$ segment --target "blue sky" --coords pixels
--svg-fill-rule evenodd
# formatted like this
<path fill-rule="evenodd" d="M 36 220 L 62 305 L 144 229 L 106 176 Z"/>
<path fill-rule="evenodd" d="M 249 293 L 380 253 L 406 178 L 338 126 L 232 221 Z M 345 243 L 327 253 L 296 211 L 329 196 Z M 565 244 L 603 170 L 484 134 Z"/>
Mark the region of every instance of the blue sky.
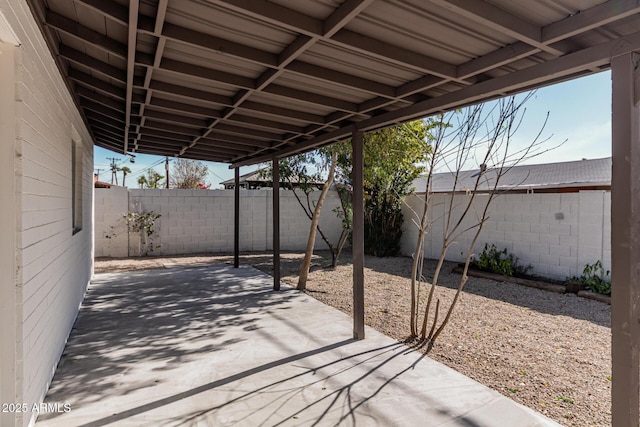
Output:
<path fill-rule="evenodd" d="M 525 118 L 515 140 L 523 144 L 530 142 L 538 132 L 548 112 L 549 118 L 542 136 L 549 137 L 549 146 L 557 145 L 566 140 L 563 146 L 531 159 L 527 163 L 547 163 L 606 157 L 611 156 L 611 85 L 609 71 L 539 89 L 528 103 Z M 94 172 L 100 169 L 100 180 L 110 182 L 111 177 L 108 158 L 118 158 L 132 170 L 132 174 L 126 178 L 130 186 L 134 186 L 138 175 L 145 172 L 148 168 L 154 166 L 159 173 L 164 174 L 164 157 L 144 155 L 137 155 L 135 164 L 129 164 L 126 156 L 97 147 L 95 147 Z M 212 184 L 211 188 L 219 188 L 219 182 L 233 178 L 233 171 L 225 164 L 206 162 L 209 168 L 208 182 Z M 255 165 L 241 168 L 241 175 L 256 169 Z"/>

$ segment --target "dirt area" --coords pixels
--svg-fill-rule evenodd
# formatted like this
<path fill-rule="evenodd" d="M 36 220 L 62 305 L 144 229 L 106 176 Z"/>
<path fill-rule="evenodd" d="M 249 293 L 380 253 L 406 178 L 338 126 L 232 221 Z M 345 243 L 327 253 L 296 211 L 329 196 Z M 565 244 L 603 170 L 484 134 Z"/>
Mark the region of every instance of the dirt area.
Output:
<path fill-rule="evenodd" d="M 558 294 L 514 284 L 470 277 L 449 324 L 428 355 L 432 358 L 567 426 L 609 426 L 611 422 L 610 306 L 600 302 L 579 298 L 573 294 Z M 366 258 L 365 281 L 366 324 L 400 341 L 406 340 L 409 331 L 410 283 L 411 258 Z M 307 294 L 348 314 L 352 309 L 352 287 L 350 253 L 344 254 L 337 268 L 331 270 L 329 253 L 320 252 L 315 256 L 307 287 Z M 96 260 L 96 273 L 167 267 L 196 263 L 232 263 L 231 255 Z M 440 288 L 436 291 L 443 307 L 447 307 L 461 276 L 451 273 L 454 263 L 447 263 L 444 269 Z M 284 253 L 281 262 L 282 283 L 295 286 L 303 253 Z M 241 255 L 241 263 L 251 265 L 271 275 L 271 254 L 253 254 Z M 425 273 L 433 270 L 434 262 L 425 262 Z"/>

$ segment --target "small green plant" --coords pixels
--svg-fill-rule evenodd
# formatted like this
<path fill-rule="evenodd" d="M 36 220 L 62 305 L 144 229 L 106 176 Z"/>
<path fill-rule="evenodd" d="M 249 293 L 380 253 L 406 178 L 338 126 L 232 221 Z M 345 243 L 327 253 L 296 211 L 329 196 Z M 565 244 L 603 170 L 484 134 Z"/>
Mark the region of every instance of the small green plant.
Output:
<path fill-rule="evenodd" d="M 609 295 L 611 294 L 611 281 L 606 278 L 610 275 L 610 270 L 605 270 L 600 260 L 599 260 L 592 264 L 587 264 L 584 268 L 581 276 L 574 277 L 567 279 L 570 280 L 577 281 L 585 285 L 586 289 L 600 294 Z"/>
<path fill-rule="evenodd" d="M 574 400 L 573 399 L 561 396 L 560 396 L 556 399 L 565 403 L 574 404 Z"/>
<path fill-rule="evenodd" d="M 128 226 L 130 232 L 137 232 L 142 231 L 149 237 L 154 233 L 155 225 L 156 220 L 160 218 L 162 214 L 157 214 L 153 211 L 140 213 L 129 211 L 124 216 Z"/>
<path fill-rule="evenodd" d="M 481 270 L 508 276 L 520 275 L 524 275 L 533 268 L 531 265 L 523 266 L 519 264 L 519 258 L 513 255 L 508 253 L 506 248 L 502 250 L 498 250 L 494 243 L 490 245 L 485 243 L 484 247 L 478 258 L 474 257 L 471 264 L 474 267 Z"/>
<path fill-rule="evenodd" d="M 129 232 L 140 233 L 140 255 L 148 255 L 149 252 L 154 252 L 154 247 L 152 237 L 155 231 L 156 222 L 161 216 L 161 214 L 157 214 L 153 211 L 138 213 L 139 212 L 128 211 L 124 216 Z M 158 244 L 155 248 L 160 247 Z"/>

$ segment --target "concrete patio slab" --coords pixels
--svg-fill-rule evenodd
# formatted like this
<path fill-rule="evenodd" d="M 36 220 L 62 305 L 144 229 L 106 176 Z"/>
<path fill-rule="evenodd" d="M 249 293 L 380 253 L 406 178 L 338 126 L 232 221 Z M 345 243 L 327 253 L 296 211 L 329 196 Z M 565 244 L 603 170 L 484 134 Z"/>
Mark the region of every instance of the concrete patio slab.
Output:
<path fill-rule="evenodd" d="M 58 411 L 40 413 L 37 426 L 304 426 L 554 426 L 558 424 L 388 337 L 368 327 L 365 341 L 353 341 L 350 317 L 293 289 L 272 292 L 270 277 L 252 267 L 194 266 L 187 268 L 175 268 L 97 275 L 93 280 L 45 401 Z"/>

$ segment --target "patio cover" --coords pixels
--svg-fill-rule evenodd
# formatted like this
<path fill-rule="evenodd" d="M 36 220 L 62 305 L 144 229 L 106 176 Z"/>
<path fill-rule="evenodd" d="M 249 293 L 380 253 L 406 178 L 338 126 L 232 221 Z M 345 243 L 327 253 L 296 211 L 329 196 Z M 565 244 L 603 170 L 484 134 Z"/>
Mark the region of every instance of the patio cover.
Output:
<path fill-rule="evenodd" d="M 120 152 L 156 154 L 230 163 L 235 166 L 266 161 L 349 137 L 354 129 L 364 131 L 608 69 L 613 50 L 622 53 L 640 47 L 640 6 L 636 1 L 622 0 L 487 1 L 475 0 L 276 0 L 142 0 L 28 0 L 97 145 Z"/>
<path fill-rule="evenodd" d="M 612 276 L 616 285 L 612 296 L 613 426 L 639 426 L 640 272 L 640 96 L 640 3 L 636 0 L 344 0 L 27 0 L 97 146 L 123 153 L 145 153 L 230 163 L 239 182 L 239 166 L 278 159 L 349 137 L 354 140 L 354 337 L 364 337 L 362 146 L 363 133 L 378 128 L 612 68 L 613 85 Z M 274 196 L 274 282 L 279 287 L 278 198 Z M 238 248 L 238 227 L 234 239 Z"/>

